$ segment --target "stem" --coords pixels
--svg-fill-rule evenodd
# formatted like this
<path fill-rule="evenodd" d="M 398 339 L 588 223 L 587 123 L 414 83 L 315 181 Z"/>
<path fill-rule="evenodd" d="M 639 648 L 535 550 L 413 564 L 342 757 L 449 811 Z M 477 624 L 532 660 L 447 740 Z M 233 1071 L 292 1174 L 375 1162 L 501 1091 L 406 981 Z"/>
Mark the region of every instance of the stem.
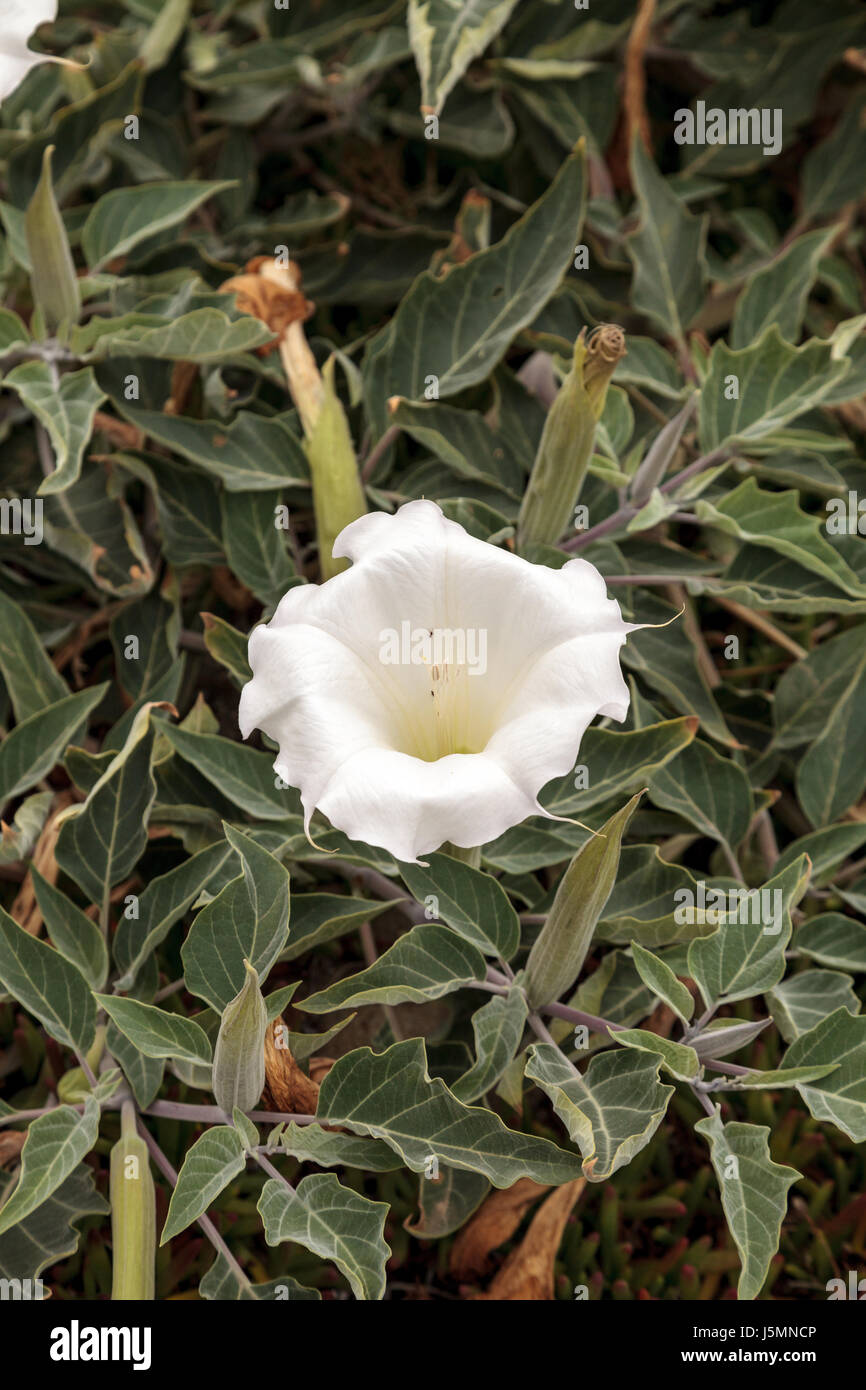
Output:
<path fill-rule="evenodd" d="M 687 1041 L 699 1035 L 708 1022 L 712 1019 L 719 1004 L 716 1003 L 707 1008 L 701 1016 L 684 1030 L 683 1035 L 683 1042 Z"/>
<path fill-rule="evenodd" d="M 785 633 L 760 612 L 746 607 L 739 603 L 716 594 L 713 594 L 713 601 L 739 619 L 752 627 L 798 659 L 804 659 L 808 654 L 807 650 Z"/>
<path fill-rule="evenodd" d="M 379 959 L 371 924 L 368 920 L 361 924 L 359 933 L 364 957 L 368 967 L 373 966 Z M 405 1036 L 400 1026 L 394 1006 L 385 1004 L 383 1009 L 395 1041 L 402 1041 Z"/>
<path fill-rule="evenodd" d="M 625 1026 L 613 1022 L 602 1017 L 591 1014 L 557 1003 L 552 1003 L 542 1006 L 541 1012 L 579 1024 L 586 1026 L 590 1031 L 602 1033 L 607 1032 L 626 1031 Z"/>
<path fill-rule="evenodd" d="M 288 1181 L 276 1168 L 264 1154 L 256 1150 L 253 1155 L 256 1161 L 270 1177 L 279 1182 L 293 1191 L 291 1185 Z"/>
<path fill-rule="evenodd" d="M 361 478 L 364 483 L 369 481 L 377 465 L 391 444 L 399 437 L 401 430 L 398 425 L 390 425 L 370 451 L 364 461 L 361 470 Z"/>
<path fill-rule="evenodd" d="M 169 1101 L 154 1101 L 143 1113 L 149 1116 L 196 1122 L 211 1122 L 219 1124 L 231 1124 L 231 1118 L 218 1106 L 189 1104 Z M 249 1118 L 255 1123 L 276 1123 L 292 1121 L 301 1124 L 316 1123 L 316 1115 L 263 1111 L 250 1111 Z"/>
<path fill-rule="evenodd" d="M 713 1059 L 703 1059 L 703 1065 L 711 1069 L 728 1075 L 737 1076 L 753 1074 L 755 1069 L 736 1064 Z"/>
<path fill-rule="evenodd" d="M 157 1003 L 185 988 L 185 979 L 179 978 L 158 990 L 153 997 L 153 1002 Z"/>
<path fill-rule="evenodd" d="M 731 848 L 725 841 L 721 841 L 721 847 L 725 858 L 731 870 L 733 877 L 741 884 L 745 885 L 745 880 L 737 860 Z"/>
<path fill-rule="evenodd" d="M 715 1107 L 710 1100 L 708 1095 L 696 1085 L 691 1085 L 690 1089 L 697 1098 L 708 1116 L 713 1117 L 715 1114 Z"/>
<path fill-rule="evenodd" d="M 363 887 L 380 898 L 392 901 L 413 923 L 428 921 L 425 910 L 394 882 L 375 870 L 361 866 L 355 866 L 339 860 L 334 860 L 328 866 L 353 884 Z"/>
<path fill-rule="evenodd" d="M 627 503 L 603 521 L 565 542 L 560 548 L 570 552 L 582 550 L 587 544 L 617 529 L 632 518 L 640 508 Z M 684 483 L 707 469 L 721 462 L 729 456 L 729 450 L 721 448 L 702 456 L 660 487 L 660 493 L 666 494 L 676 490 Z"/>
<path fill-rule="evenodd" d="M 75 1054 L 91 1088 L 94 1089 L 97 1085 L 97 1079 L 85 1055 L 77 1051 Z"/>

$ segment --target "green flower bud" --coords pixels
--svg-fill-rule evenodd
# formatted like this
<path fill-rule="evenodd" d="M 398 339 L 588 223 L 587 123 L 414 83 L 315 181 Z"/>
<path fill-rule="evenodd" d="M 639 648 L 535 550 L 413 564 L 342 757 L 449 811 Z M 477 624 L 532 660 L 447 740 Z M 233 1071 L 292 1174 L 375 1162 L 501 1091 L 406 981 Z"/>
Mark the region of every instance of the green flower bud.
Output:
<path fill-rule="evenodd" d="M 156 1213 L 154 1184 L 150 1170 L 147 1146 L 136 1130 L 134 1104 L 125 1100 L 121 1112 L 121 1137 L 112 1148 L 110 1158 L 110 1193 L 112 1240 L 112 1301 L 153 1301 L 155 1294 Z"/>
<path fill-rule="evenodd" d="M 235 1107 L 244 1112 L 253 1108 L 260 1097 L 265 1084 L 265 1065 L 264 1042 L 267 1023 L 267 1012 L 255 969 L 245 960 L 246 978 L 240 992 L 226 1007 L 223 1013 L 214 1053 L 212 1084 L 218 1105 L 230 1116 Z"/>
<path fill-rule="evenodd" d="M 319 413 L 306 441 L 305 448 L 311 469 L 313 501 L 316 523 L 320 571 L 323 579 L 327 580 L 346 568 L 349 563 L 347 559 L 334 559 L 332 554 L 335 538 L 346 526 L 366 512 L 366 503 L 348 423 L 343 407 L 334 387 L 334 358 L 324 365 L 322 376 L 325 394 Z"/>
<path fill-rule="evenodd" d="M 603 412 L 609 383 L 617 363 L 625 353 L 625 334 L 617 325 L 607 324 L 598 326 L 587 338 L 583 329 L 574 344 L 572 366 L 548 412 L 529 483 L 522 504 L 518 520 L 518 546 L 522 551 L 528 543 L 555 544 L 567 530 L 592 456 L 596 425 Z"/>

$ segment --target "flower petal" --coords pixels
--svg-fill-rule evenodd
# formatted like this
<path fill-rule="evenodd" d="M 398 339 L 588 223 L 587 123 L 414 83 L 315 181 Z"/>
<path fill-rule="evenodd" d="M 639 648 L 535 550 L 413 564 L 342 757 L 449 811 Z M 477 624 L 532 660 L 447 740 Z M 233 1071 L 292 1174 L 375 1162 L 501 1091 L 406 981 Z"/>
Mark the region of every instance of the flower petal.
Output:
<path fill-rule="evenodd" d="M 448 840 L 465 847 L 486 842 L 531 814 L 546 814 L 536 801 L 543 784 L 573 766 L 583 732 L 598 713 L 622 720 L 628 707 L 628 693 L 619 668 L 618 652 L 630 630 L 593 565 L 576 558 L 557 570 L 538 566 L 470 536 L 429 500 L 407 503 L 394 515 L 373 512 L 354 521 L 338 537 L 333 554 L 351 559 L 353 566 L 321 586 L 295 586 L 281 601 L 270 623 L 253 631 L 249 655 L 254 678 L 242 692 L 239 720 L 245 738 L 258 726 L 280 743 L 275 769 L 301 792 L 307 823 L 316 807 L 350 837 L 385 847 L 401 859 L 413 860 Z M 417 655 L 413 642 L 434 633 L 464 639 L 459 658 Z"/>

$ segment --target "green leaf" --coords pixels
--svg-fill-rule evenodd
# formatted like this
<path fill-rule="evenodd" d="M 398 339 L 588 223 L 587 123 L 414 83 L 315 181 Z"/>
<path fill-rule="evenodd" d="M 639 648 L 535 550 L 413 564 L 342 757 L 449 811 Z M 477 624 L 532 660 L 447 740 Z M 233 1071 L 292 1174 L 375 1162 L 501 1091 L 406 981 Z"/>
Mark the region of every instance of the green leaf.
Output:
<path fill-rule="evenodd" d="M 22 801 L 14 813 L 12 825 L 4 822 L 0 827 L 0 864 L 6 864 L 31 857 L 54 801 L 54 791 L 34 793 Z"/>
<path fill-rule="evenodd" d="M 696 218 L 690 214 L 646 153 L 641 138 L 635 135 L 631 153 L 631 178 L 640 214 L 639 226 L 627 238 L 625 245 L 634 266 L 632 301 L 635 308 L 651 317 L 668 335 L 685 342 L 685 330 L 703 304 L 707 273 L 705 250 L 708 217 Z"/>
<path fill-rule="evenodd" d="M 68 1106 L 59 1106 L 31 1122 L 21 1154 L 21 1170 L 16 1187 L 0 1211 L 0 1235 L 26 1218 L 57 1191 L 96 1142 L 99 1124 L 99 1107 L 93 1097 L 87 1097 L 82 1114 Z"/>
<path fill-rule="evenodd" d="M 5 594 L 0 591 L 0 671 L 5 682 L 17 721 L 22 722 L 35 713 L 66 698 L 70 694 L 66 684 L 50 660 L 25 610 Z"/>
<path fill-rule="evenodd" d="M 40 484 L 39 493 L 45 495 L 62 492 L 76 482 L 80 475 L 84 453 L 92 432 L 95 413 L 106 397 L 98 385 L 91 367 L 64 374 L 56 381 L 50 365 L 43 361 L 29 361 L 18 365 L 3 378 L 3 385 L 14 389 L 47 431 L 56 455 L 56 469 Z"/>
<path fill-rule="evenodd" d="M 274 334 L 266 325 L 249 315 L 231 319 L 222 309 L 206 306 L 188 312 L 172 320 L 166 320 L 158 315 L 130 314 L 116 320 L 93 317 L 72 336 L 71 350 L 94 361 L 109 357 L 142 357 L 206 363 L 218 361 L 252 351 L 273 339 Z"/>
<path fill-rule="evenodd" d="M 747 776 L 729 757 L 723 757 L 703 742 L 697 741 L 683 751 L 672 764 L 655 772 L 650 783 L 650 797 L 659 805 L 680 815 L 702 833 L 720 841 L 733 852 L 747 834 L 754 811 L 752 793 Z"/>
<path fill-rule="evenodd" d="M 227 825 L 223 828 L 230 844 L 240 857 L 242 873 L 228 882 L 218 895 L 199 912 L 192 925 L 182 949 L 185 981 L 188 989 L 221 1013 L 240 991 L 246 977 L 244 960 L 251 962 L 262 984 L 285 943 L 289 928 L 289 874 L 279 861 L 247 835 Z"/>
<path fill-rule="evenodd" d="M 425 271 L 415 282 L 389 323 L 368 346 L 364 367 L 365 391 L 369 412 L 380 434 L 387 425 L 386 400 L 398 394 L 412 401 L 424 397 L 426 376 L 436 375 L 440 398 L 450 396 L 483 379 L 498 362 L 516 334 L 534 318 L 559 284 L 580 234 L 585 192 L 585 153 L 580 147 L 566 160 L 550 187 L 496 245 L 471 257 L 465 264 L 455 266 L 444 281 Z"/>
<path fill-rule="evenodd" d="M 274 608 L 288 588 L 300 581 L 287 548 L 285 532 L 278 528 L 276 507 L 281 503 L 281 493 L 259 491 L 234 494 L 223 493 L 222 502 L 222 530 L 225 552 L 229 565 L 239 579 L 270 609 Z"/>
<path fill-rule="evenodd" d="M 779 680 L 773 706 L 774 746 L 784 749 L 815 740 L 821 735 L 839 702 L 857 681 L 866 656 L 866 623 L 831 638 L 817 647 L 806 657 L 791 665 Z"/>
<path fill-rule="evenodd" d="M 591 1181 L 604 1181 L 625 1164 L 649 1142 L 662 1120 L 674 1088 L 658 1081 L 660 1059 L 638 1051 L 606 1051 L 593 1057 L 584 1075 L 579 1074 L 556 1047 L 546 1044 L 532 1044 L 529 1049 L 526 1076 L 537 1083 L 549 1098 L 583 1157 L 582 1173 Z"/>
<path fill-rule="evenodd" d="M 228 670 L 237 684 L 243 685 L 253 677 L 247 658 L 248 638 L 215 614 L 204 612 L 200 615 L 204 628 L 204 641 L 210 655 Z"/>
<path fill-rule="evenodd" d="M 305 893 L 294 896 L 292 904 L 292 922 L 290 938 L 281 955 L 281 960 L 291 960 L 305 954 L 314 947 L 346 934 L 394 907 L 394 900 L 371 900 L 336 894 Z"/>
<path fill-rule="evenodd" d="M 141 596 L 153 585 L 154 575 L 135 516 L 124 495 L 125 477 L 111 473 L 94 459 L 85 458 L 80 479 L 61 491 L 45 498 L 45 536 L 48 548 L 78 567 L 98 590 L 116 597 Z"/>
<path fill-rule="evenodd" d="M 119 452 L 111 457 L 120 469 L 145 482 L 154 494 L 165 556 L 171 564 L 182 567 L 198 564 L 209 565 L 222 562 L 224 558 L 221 529 L 220 501 L 216 486 L 209 478 L 195 470 L 177 470 L 171 463 L 152 454 L 142 456 Z"/>
<path fill-rule="evenodd" d="M 523 990 L 515 987 L 510 989 L 506 995 L 495 995 L 473 1015 L 472 1022 L 475 1044 L 476 1059 L 471 1069 L 453 1084 L 452 1092 L 462 1103 L 471 1104 L 486 1094 L 496 1083 L 511 1063 L 521 1040 L 528 1013 L 528 1008 Z"/>
<path fill-rule="evenodd" d="M 850 975 L 827 969 L 808 969 L 794 975 L 776 986 L 767 994 L 767 1003 L 782 1036 L 789 1043 L 810 1029 L 841 1006 L 854 1015 L 860 1012 L 860 1002 L 852 987 L 853 981 Z"/>
<path fill-rule="evenodd" d="M 652 1010 L 655 997 L 643 982 L 630 956 L 621 950 L 615 950 L 604 955 L 595 971 L 585 979 L 568 1001 L 571 1007 L 598 1015 L 627 1027 L 646 1017 Z M 554 1019 L 551 1024 L 551 1029 L 558 1041 L 565 1039 L 573 1030 L 573 1025 Z M 595 1041 L 606 1046 L 609 1040 L 604 1033 L 596 1034 Z"/>
<path fill-rule="evenodd" d="M 519 920 L 503 889 L 494 878 L 447 854 L 437 853 L 428 855 L 428 866 L 400 863 L 401 874 L 411 893 L 433 918 L 439 918 L 468 942 L 486 954 L 509 960 L 518 948 L 520 937 Z"/>
<path fill-rule="evenodd" d="M 291 1122 L 280 1132 L 279 1141 L 282 1151 L 302 1162 L 311 1162 L 320 1167 L 345 1166 L 373 1172 L 395 1171 L 403 1162 L 388 1145 L 379 1140 L 326 1130 L 317 1124 L 300 1125 Z"/>
<path fill-rule="evenodd" d="M 536 1008 L 559 998 L 576 981 L 588 952 L 596 926 L 616 880 L 622 840 L 640 797 L 639 792 L 624 807 L 607 821 L 600 831 L 577 852 L 561 880 L 545 924 L 532 946 L 526 965 L 527 978 L 526 987 L 531 1006 Z"/>
<path fill-rule="evenodd" d="M 415 1038 L 397 1043 L 379 1055 L 364 1047 L 339 1058 L 325 1077 L 319 1093 L 317 1117 L 320 1122 L 380 1138 L 391 1146 L 413 1172 L 424 1172 L 432 1155 L 444 1164 L 482 1174 L 498 1187 L 507 1187 L 526 1175 L 542 1183 L 559 1184 L 580 1175 L 578 1160 L 546 1140 L 509 1130 L 492 1111 L 462 1105 L 439 1077 L 430 1079 L 423 1039 Z"/>
<path fill-rule="evenodd" d="M 480 412 L 456 408 L 440 402 L 412 403 L 401 399 L 389 403 L 390 421 L 428 450 L 459 477 L 484 483 L 507 490 L 514 497 L 519 497 L 523 486 L 523 473 L 510 451 L 508 438 L 499 433 L 495 433 Z"/>
<path fill-rule="evenodd" d="M 692 1047 L 655 1034 L 643 1029 L 625 1029 L 616 1031 L 614 1035 L 617 1044 L 659 1057 L 663 1068 L 676 1078 L 685 1081 L 694 1081 L 700 1073 L 700 1062 L 697 1054 Z"/>
<path fill-rule="evenodd" d="M 191 8 L 191 0 L 167 0 L 159 9 L 152 25 L 145 32 L 140 51 L 140 57 L 146 72 L 151 72 L 163 66 L 186 28 Z"/>
<path fill-rule="evenodd" d="M 862 100 L 855 91 L 854 98 L 828 138 L 809 149 L 803 164 L 801 186 L 801 219 L 810 221 L 817 217 L 826 217 L 842 208 L 846 203 L 860 199 L 862 188 L 862 171 L 866 157 L 866 117 Z"/>
<path fill-rule="evenodd" d="M 805 892 L 809 876 L 809 860 L 802 855 L 795 863 L 772 878 L 760 889 L 737 888 L 728 890 L 724 920 L 712 935 L 692 941 L 688 950 L 688 972 L 697 982 L 707 1006 L 722 1000 L 730 1003 L 770 989 L 782 979 L 785 969 L 785 951 L 792 932 L 791 911 Z"/>
<path fill-rule="evenodd" d="M 839 969 L 866 972 L 866 926 L 839 913 L 831 912 L 813 918 L 798 928 L 794 941 L 795 950 L 818 961 L 822 965 Z"/>
<path fill-rule="evenodd" d="M 23 346 L 29 343 L 30 336 L 25 326 L 17 314 L 6 308 L 0 310 L 0 353 L 5 354 L 15 347 Z"/>
<path fill-rule="evenodd" d="M 279 789 L 273 767 L 273 755 L 259 752 L 238 742 L 214 735 L 194 733 L 175 726 L 165 725 L 164 733 L 175 752 L 189 763 L 231 801 L 248 814 L 259 820 L 283 820 L 300 809 L 296 791 L 287 788 Z"/>
<path fill-rule="evenodd" d="M 55 947 L 80 973 L 95 991 L 104 988 L 109 966 L 107 947 L 102 933 L 97 925 L 63 893 L 41 875 L 33 863 L 30 871 L 38 905 L 48 933 Z"/>
<path fill-rule="evenodd" d="M 193 1062 L 211 1063 L 212 1055 L 210 1041 L 202 1028 L 192 1020 L 131 998 L 101 994 L 94 997 L 120 1030 L 144 1055 L 154 1058 L 175 1057 Z"/>
<path fill-rule="evenodd" d="M 701 917 L 695 906 L 698 894 L 698 882 L 686 868 L 662 859 L 655 845 L 636 845 L 623 847 L 619 875 L 596 931 L 598 939 L 617 944 L 637 941 L 648 949 L 711 934 L 715 929 L 715 922 Z M 715 887 L 715 880 L 706 880 L 706 892 Z M 689 909 L 680 904 L 692 905 Z"/>
<path fill-rule="evenodd" d="M 633 941 L 631 947 L 631 953 L 637 970 L 645 984 L 686 1023 L 692 1017 L 694 1010 L 694 999 L 686 986 L 679 981 L 674 973 L 666 963 L 646 949 L 639 942 Z"/>
<path fill-rule="evenodd" d="M 58 952 L 28 933 L 0 907 L 0 983 L 6 991 L 39 1020 L 54 1039 L 80 1053 L 86 1053 L 93 1041 L 96 1013 L 92 994 L 82 974 Z"/>
<path fill-rule="evenodd" d="M 188 1150 L 172 1195 L 164 1227 L 160 1239 L 161 1247 L 207 1211 L 208 1207 L 245 1167 L 246 1155 L 244 1141 L 237 1129 L 232 1126 L 213 1126 L 198 1138 Z"/>
<path fill-rule="evenodd" d="M 271 1178 L 264 1184 L 258 1204 L 267 1243 L 273 1246 L 285 1241 L 292 1241 L 333 1262 L 348 1281 L 357 1299 L 383 1299 L 386 1285 L 385 1265 L 392 1252 L 383 1237 L 384 1223 L 389 1211 L 387 1203 L 373 1201 L 340 1184 L 335 1174 L 314 1174 L 303 1179 L 295 1188 Z"/>
<path fill-rule="evenodd" d="M 757 1298 L 766 1278 L 771 1260 L 778 1247 L 781 1225 L 786 1213 L 788 1188 L 801 1177 L 795 1169 L 777 1164 L 770 1159 L 768 1141 L 769 1129 L 762 1126 L 733 1122 L 723 1125 L 718 1108 L 713 1116 L 704 1118 L 695 1125 L 696 1130 L 707 1138 L 710 1145 L 712 1163 L 719 1183 L 725 1216 L 740 1257 L 741 1271 L 738 1283 L 738 1296 L 741 1300 Z"/>
<path fill-rule="evenodd" d="M 0 802 L 17 795 L 37 784 L 60 760 L 68 744 L 83 727 L 91 711 L 98 705 L 108 688 L 107 682 L 69 696 L 37 712 L 21 722 L 9 733 L 0 745 Z"/>
<path fill-rule="evenodd" d="M 587 788 L 577 788 L 575 772 L 571 772 L 557 782 L 549 783 L 539 797 L 541 804 L 556 815 L 573 816 L 594 805 L 604 803 L 646 786 L 652 774 L 673 759 L 693 741 L 698 725 L 696 717 L 686 716 L 627 732 L 620 732 L 594 727 L 587 730 L 581 741 L 579 753 L 581 767 L 586 769 Z"/>
<path fill-rule="evenodd" d="M 90 791 L 83 805 L 74 806 L 64 813 L 55 851 L 58 864 L 96 904 L 102 904 L 110 888 L 128 875 L 147 844 L 147 823 L 156 788 L 151 767 L 151 757 L 155 732 L 152 713 L 160 706 L 149 702 L 137 714 L 123 748 L 115 755 Z"/>
<path fill-rule="evenodd" d="M 452 1234 L 463 1226 L 490 1191 L 490 1184 L 483 1175 L 466 1170 L 440 1167 L 438 1177 L 434 1179 L 421 1176 L 418 1195 L 419 1213 L 413 1224 L 407 1216 L 404 1228 L 420 1239 L 433 1239 Z"/>
<path fill-rule="evenodd" d="M 855 597 L 866 596 L 866 585 L 827 539 L 824 525 L 817 517 L 808 515 L 800 509 L 798 491 L 771 492 L 760 488 L 756 479 L 751 476 L 716 503 L 700 499 L 695 503 L 695 511 L 700 520 L 746 543 L 769 548 L 791 559 L 804 568 L 814 572 Z"/>
<path fill-rule="evenodd" d="M 36 1279 L 46 1267 L 51 1267 L 78 1249 L 79 1233 L 75 1226 L 86 1216 L 108 1215 L 109 1205 L 95 1189 L 93 1169 L 82 1163 L 33 1211 L 0 1237 L 0 1278 Z"/>
<path fill-rule="evenodd" d="M 701 1059 L 722 1058 L 740 1050 L 760 1035 L 769 1022 L 767 1018 L 745 1023 L 732 1018 L 715 1018 L 711 1024 L 704 1028 L 691 1040 L 691 1044 Z"/>
<path fill-rule="evenodd" d="M 392 1004 L 436 999 L 474 981 L 485 979 L 486 967 L 482 954 L 451 929 L 433 923 L 418 925 L 402 936 L 370 966 L 357 974 L 346 977 L 301 1002 L 298 1007 L 312 1013 L 328 1013 L 336 1009 L 376 1003 Z"/>
<path fill-rule="evenodd" d="M 299 439 L 279 417 L 270 418 L 240 409 L 231 423 L 213 420 L 197 420 L 178 415 L 168 415 L 158 411 L 133 409 L 118 398 L 113 402 L 124 416 L 153 440 L 186 458 L 221 482 L 231 493 L 259 490 L 272 490 L 292 484 L 309 486 L 309 469 Z"/>
<path fill-rule="evenodd" d="M 501 30 L 514 10 L 518 0 L 409 0 L 408 21 L 409 37 L 421 81 L 421 110 L 440 113 L 448 95 L 463 75 L 471 62 L 480 55 Z"/>
<path fill-rule="evenodd" d="M 93 206 L 82 229 L 81 243 L 84 256 L 91 271 L 101 269 L 107 262 L 126 255 L 144 239 L 184 221 L 192 212 L 213 195 L 233 186 L 232 180 L 212 182 L 156 182 L 139 186 L 114 189 L 101 197 Z"/>
<path fill-rule="evenodd" d="M 848 682 L 838 694 L 835 705 L 823 729 L 802 758 L 797 769 L 796 784 L 798 797 L 809 820 L 816 826 L 826 825 L 859 800 L 866 785 L 866 748 L 861 735 L 866 717 L 866 649 L 861 649 L 859 662 L 850 670 Z"/>
<path fill-rule="evenodd" d="M 783 1071 L 805 1065 L 839 1064 L 838 1068 L 819 1087 L 800 1082 L 797 1088 L 814 1118 L 835 1124 L 857 1144 L 866 1140 L 866 1016 L 853 1015 L 844 1007 L 840 1007 L 793 1042 L 784 1057 L 781 1066 Z"/>
<path fill-rule="evenodd" d="M 784 341 L 776 325 L 771 323 L 757 342 L 736 352 L 720 340 L 713 345 L 700 397 L 700 447 L 706 454 L 725 444 L 739 443 L 751 444 L 778 430 L 791 420 L 818 405 L 848 373 L 850 361 L 836 352 L 832 343 L 812 339 L 797 349 Z M 730 377 L 736 377 L 737 395 L 729 398 L 733 386 L 725 380 Z"/>
<path fill-rule="evenodd" d="M 162 1083 L 165 1069 L 165 1059 L 146 1056 L 121 1032 L 113 1022 L 109 1021 L 106 1032 L 106 1046 L 109 1053 L 119 1063 L 141 1110 L 147 1108 L 156 1097 Z"/>
<path fill-rule="evenodd" d="M 636 621 L 655 625 L 634 633 L 622 651 L 622 658 L 625 665 L 641 674 L 652 687 L 660 691 L 678 711 L 688 716 L 697 716 L 706 735 L 731 748 L 738 744 L 728 728 L 718 704 L 696 660 L 695 647 L 680 621 L 670 621 L 677 618 L 677 609 L 653 596 L 643 596 L 635 615 Z"/>
<path fill-rule="evenodd" d="M 321 1295 L 317 1289 L 306 1288 L 288 1275 L 284 1275 L 276 1279 L 254 1284 L 239 1278 L 237 1268 L 230 1265 L 223 1253 L 219 1252 L 199 1285 L 198 1291 L 201 1297 L 208 1300 L 232 1301 L 267 1300 L 280 1301 L 321 1301 Z"/>
<path fill-rule="evenodd" d="M 225 840 L 205 848 L 165 874 L 149 881 L 138 900 L 138 916 L 130 919 L 125 913 L 121 915 L 113 939 L 114 957 L 123 972 L 114 985 L 117 990 L 128 990 L 150 954 L 162 942 L 173 925 L 187 910 L 222 867 L 231 852 L 231 847 Z"/>
<path fill-rule="evenodd" d="M 774 866 L 777 872 L 795 859 L 802 853 L 808 854 L 812 864 L 812 887 L 822 887 L 833 880 L 834 872 L 845 859 L 866 843 L 866 824 L 850 822 L 827 827 L 800 837 L 787 845 Z"/>
<path fill-rule="evenodd" d="M 819 264 L 837 233 L 835 226 L 802 235 L 789 244 L 780 255 L 749 278 L 744 291 L 737 300 L 730 332 L 730 346 L 735 349 L 749 347 L 771 324 L 776 324 L 780 335 L 789 342 L 795 342 L 800 333 L 808 299 L 817 276 Z"/>
<path fill-rule="evenodd" d="M 41 176 L 27 207 L 24 223 L 34 301 L 43 314 L 50 332 L 62 327 L 66 331 L 77 321 L 80 308 L 79 288 L 67 234 L 56 201 L 52 184 L 52 157 L 55 146 L 49 145 L 43 150 Z"/>

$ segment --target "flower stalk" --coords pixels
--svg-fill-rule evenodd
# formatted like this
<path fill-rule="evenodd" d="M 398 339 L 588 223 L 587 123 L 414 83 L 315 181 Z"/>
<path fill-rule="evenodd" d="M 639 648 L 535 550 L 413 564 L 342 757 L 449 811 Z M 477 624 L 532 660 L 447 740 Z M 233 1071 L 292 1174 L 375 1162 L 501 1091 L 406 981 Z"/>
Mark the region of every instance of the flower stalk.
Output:
<path fill-rule="evenodd" d="M 113 1263 L 112 1301 L 152 1301 L 155 1296 L 156 1213 L 154 1184 L 150 1170 L 147 1144 L 137 1131 L 134 1102 L 126 1098 L 121 1107 L 121 1135 L 110 1154 L 110 1193 Z"/>

